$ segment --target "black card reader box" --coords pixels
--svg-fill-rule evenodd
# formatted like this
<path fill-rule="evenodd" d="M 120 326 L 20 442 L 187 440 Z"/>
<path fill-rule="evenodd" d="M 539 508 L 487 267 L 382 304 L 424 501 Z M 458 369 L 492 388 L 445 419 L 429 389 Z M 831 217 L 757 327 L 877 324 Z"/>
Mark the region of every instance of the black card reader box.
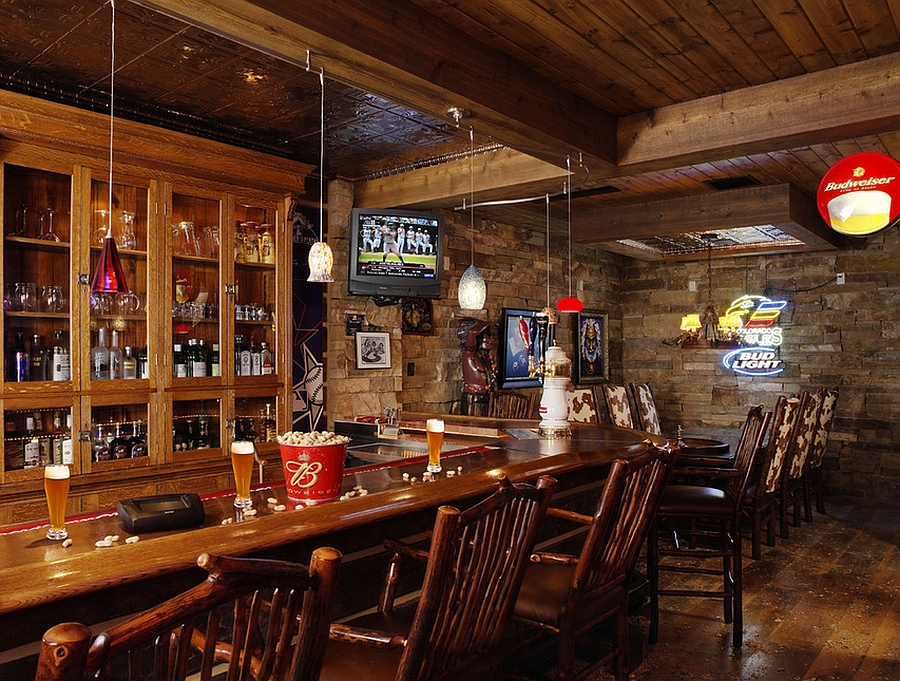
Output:
<path fill-rule="evenodd" d="M 169 494 L 130 499 L 120 501 L 117 506 L 118 513 L 126 529 L 132 534 L 195 527 L 203 524 L 205 517 L 204 508 L 199 496 L 193 492 L 184 494 Z"/>

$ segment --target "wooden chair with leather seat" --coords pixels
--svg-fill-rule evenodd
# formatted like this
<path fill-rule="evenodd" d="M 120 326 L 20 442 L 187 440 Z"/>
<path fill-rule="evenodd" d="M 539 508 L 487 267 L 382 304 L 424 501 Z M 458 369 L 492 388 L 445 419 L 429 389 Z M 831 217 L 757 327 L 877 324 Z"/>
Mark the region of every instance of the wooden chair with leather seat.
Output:
<path fill-rule="evenodd" d="M 814 444 L 807 462 L 807 468 L 803 477 L 803 491 L 806 520 L 812 520 L 812 507 L 811 498 L 815 496 L 816 513 L 825 514 L 824 495 L 822 481 L 822 466 L 829 436 L 832 429 L 836 404 L 838 396 L 837 390 L 823 389 L 824 393 Z"/>
<path fill-rule="evenodd" d="M 533 418 L 535 395 L 509 391 L 489 392 L 487 417 L 498 418 L 523 419 Z"/>
<path fill-rule="evenodd" d="M 588 423 L 595 424 L 599 423 L 598 414 L 594 400 L 594 394 L 592 389 L 571 389 L 567 391 L 567 399 L 569 407 L 569 421 L 573 422 Z"/>
<path fill-rule="evenodd" d="M 599 387 L 605 402 L 610 420 L 613 425 L 627 428 L 638 429 L 638 424 L 637 419 L 632 408 L 627 387 L 623 385 L 604 384 Z"/>
<path fill-rule="evenodd" d="M 757 559 L 761 558 L 762 526 L 765 521 L 767 532 L 767 546 L 775 546 L 776 524 L 779 518 L 782 471 L 793 437 L 800 410 L 800 399 L 779 396 L 773 411 L 771 430 L 768 441 L 761 456 L 760 473 L 748 487 L 741 512 L 751 525 L 752 558 Z"/>
<path fill-rule="evenodd" d="M 794 430 L 791 443 L 784 465 L 780 497 L 780 536 L 785 539 L 789 538 L 790 512 L 793 508 L 793 524 L 798 528 L 801 524 L 801 510 L 803 503 L 803 482 L 802 477 L 807 459 L 814 443 L 823 396 L 820 392 L 814 394 L 804 391 L 800 396 L 801 405 L 797 423 Z"/>
<path fill-rule="evenodd" d="M 628 678 L 627 614 L 628 585 L 677 455 L 677 450 L 666 450 L 652 447 L 642 455 L 630 460 L 615 460 L 592 517 L 551 507 L 549 515 L 588 526 L 587 534 L 579 556 L 544 553 L 535 554 L 526 572 L 515 608 L 516 619 L 557 635 L 559 679 L 573 678 L 576 637 L 582 643 L 584 634 L 606 619 L 614 618 L 615 626 L 614 645 L 611 651 L 580 671 L 578 676 L 584 676 L 615 657 L 617 681 Z"/>
<path fill-rule="evenodd" d="M 628 387 L 635 409 L 638 429 L 657 435 L 662 435 L 662 429 L 659 414 L 652 390 L 652 386 L 648 383 L 629 383 Z"/>
<path fill-rule="evenodd" d="M 327 639 L 342 554 L 330 547 L 314 550 L 309 567 L 282 561 L 234 558 L 204 554 L 196 562 L 209 573 L 205 582 L 125 622 L 116 625 L 91 640 L 91 630 L 78 623 L 57 624 L 43 635 L 35 681 L 83 681 L 87 679 L 159 679 L 183 681 L 187 678 L 209 679 L 224 669 L 230 679 L 314 681 L 318 678 Z"/>
<path fill-rule="evenodd" d="M 658 641 L 659 596 L 719 598 L 723 600 L 724 621 L 733 625 L 733 647 L 740 648 L 743 640 L 741 507 L 748 488 L 758 471 L 755 465 L 771 416 L 761 405 L 750 409 L 735 454 L 734 467 L 727 469 L 713 469 L 705 467 L 689 474 L 703 475 L 724 483 L 723 488 L 697 485 L 669 485 L 663 494 L 657 517 L 657 525 L 648 536 L 647 564 L 650 587 L 650 643 Z M 660 589 L 659 578 L 661 571 L 705 575 L 721 575 L 722 590 L 686 588 L 682 583 Z M 709 567 L 709 559 L 720 561 L 720 570 Z M 664 536 L 671 539 L 671 547 L 660 547 Z"/>
<path fill-rule="evenodd" d="M 321 676 L 322 681 L 361 681 L 382 680 L 399 681 L 455 679 L 473 665 L 487 664 L 488 654 L 498 644 L 508 622 L 541 522 L 546 514 L 555 480 L 543 475 L 536 485 L 514 485 L 503 475 L 495 494 L 464 512 L 447 506 L 439 507 L 428 551 L 391 541 L 385 543 L 392 555 L 377 613 L 333 626 Z M 408 560 L 427 561 L 420 597 L 411 607 L 393 607 L 402 564 Z M 493 673 L 484 671 L 480 678 Z"/>

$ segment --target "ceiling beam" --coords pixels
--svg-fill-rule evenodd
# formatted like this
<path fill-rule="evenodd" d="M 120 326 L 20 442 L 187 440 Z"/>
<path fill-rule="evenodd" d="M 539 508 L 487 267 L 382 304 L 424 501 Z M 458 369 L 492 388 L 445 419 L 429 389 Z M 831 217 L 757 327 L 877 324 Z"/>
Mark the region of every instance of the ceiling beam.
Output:
<path fill-rule="evenodd" d="M 313 70 L 325 69 L 325 76 L 443 120 L 451 107 L 463 108 L 472 114 L 463 124 L 508 146 L 563 166 L 566 156 L 582 151 L 599 164 L 615 164 L 615 117 L 405 0 L 321 0 L 301 3 L 294 0 L 137 0 L 133 1 L 298 66 L 305 65 L 309 49 Z"/>
<path fill-rule="evenodd" d="M 618 119 L 618 168 L 598 168 L 598 175 L 631 174 L 777 150 L 831 142 L 861 136 L 895 131 L 900 123 L 900 61 L 895 53 L 883 56 L 666 107 Z"/>
<path fill-rule="evenodd" d="M 382 178 L 357 182 L 354 186 L 354 205 L 361 207 L 387 207 L 456 208 L 469 197 L 474 174 L 475 202 L 540 195 L 551 185 L 554 192 L 562 191 L 566 172 L 557 166 L 506 148 L 413 170 Z"/>
<path fill-rule="evenodd" d="M 807 244 L 810 249 L 828 249 L 846 245 L 847 239 L 827 227 L 818 213 L 813 200 L 788 184 L 746 188 L 717 193 L 648 202 L 638 204 L 601 208 L 573 207 L 572 222 L 572 238 L 574 242 L 590 245 L 600 245 L 609 241 L 717 230 L 758 225 L 773 225 Z"/>

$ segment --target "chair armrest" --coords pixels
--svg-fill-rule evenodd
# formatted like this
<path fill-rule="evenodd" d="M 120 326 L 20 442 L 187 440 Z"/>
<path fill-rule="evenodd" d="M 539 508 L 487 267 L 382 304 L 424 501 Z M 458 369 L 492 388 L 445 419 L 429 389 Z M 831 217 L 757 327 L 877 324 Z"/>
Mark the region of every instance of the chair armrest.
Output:
<path fill-rule="evenodd" d="M 557 518 L 568 520 L 576 523 L 589 525 L 593 522 L 593 517 L 575 512 L 557 508 L 551 507 L 547 511 L 547 515 Z"/>
<path fill-rule="evenodd" d="M 578 558 L 574 556 L 565 554 L 545 553 L 535 553 L 530 556 L 530 562 L 537 563 L 563 565 L 574 565 L 578 563 Z"/>
<path fill-rule="evenodd" d="M 428 557 L 428 551 L 416 548 L 408 544 L 394 540 L 388 539 L 383 542 L 385 549 L 402 557 L 409 558 L 421 561 L 427 561 Z"/>
<path fill-rule="evenodd" d="M 378 630 L 357 628 L 348 625 L 333 623 L 330 627 L 329 639 L 347 643 L 368 645 L 373 647 L 391 649 L 403 647 L 406 643 L 406 637 L 399 634 L 384 632 Z"/>

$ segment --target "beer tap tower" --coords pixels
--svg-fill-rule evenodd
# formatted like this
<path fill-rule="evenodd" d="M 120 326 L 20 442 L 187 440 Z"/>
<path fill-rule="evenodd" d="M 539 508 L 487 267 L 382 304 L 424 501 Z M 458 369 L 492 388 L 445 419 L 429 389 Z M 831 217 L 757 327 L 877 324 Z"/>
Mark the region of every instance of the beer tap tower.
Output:
<path fill-rule="evenodd" d="M 552 308 L 546 307 L 536 317 L 538 328 L 538 342 L 540 349 L 540 361 L 531 367 L 528 373 L 540 376 L 543 390 L 539 408 L 541 419 L 538 428 L 540 436 L 548 438 L 562 438 L 572 436 L 568 421 L 569 408 L 567 397 L 567 389 L 570 381 L 571 369 L 571 362 L 562 348 L 554 344 L 547 348 L 547 343 L 549 326 L 557 323 L 556 313 Z"/>

